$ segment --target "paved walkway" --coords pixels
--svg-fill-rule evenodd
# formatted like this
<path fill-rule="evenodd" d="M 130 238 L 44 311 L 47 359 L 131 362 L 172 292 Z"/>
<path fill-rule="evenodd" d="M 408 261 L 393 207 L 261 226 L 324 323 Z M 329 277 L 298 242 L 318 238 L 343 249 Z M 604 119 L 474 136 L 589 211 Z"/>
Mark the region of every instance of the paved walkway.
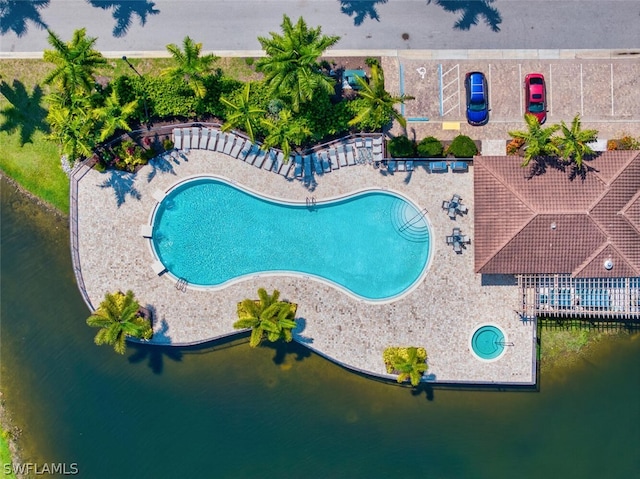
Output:
<path fill-rule="evenodd" d="M 156 189 L 166 190 L 182 178 L 202 174 L 220 175 L 252 189 L 276 197 L 303 202 L 311 194 L 303 182 L 258 169 L 218 152 L 192 150 L 188 155 L 168 162 L 155 160 L 135 175 L 112 171 L 103 174 L 91 169 L 78 184 L 78 233 L 81 264 L 85 286 L 92 303 L 97 305 L 108 291 L 132 289 L 143 305 L 155 311 L 154 343 L 178 345 L 201 342 L 234 334 L 233 323 L 236 319 L 236 303 L 241 299 L 256 297 L 258 287 L 280 290 L 283 298 L 299 304 L 298 313 L 300 328 L 296 334 L 296 340 L 341 364 L 376 375 L 386 376 L 381 354 L 388 345 L 425 346 L 429 356 L 429 380 L 441 382 L 529 383 L 535 382 L 534 361 L 535 328 L 533 324 L 521 322 L 516 312 L 520 301 L 518 288 L 503 278 L 494 278 L 491 284 L 482 284 L 482 277 L 473 273 L 473 242 L 460 256 L 445 244 L 445 238 L 456 225 L 473 238 L 473 167 L 466 173 L 429 174 L 422 166 L 411 173 L 390 174 L 367 165 L 350 166 L 317 177 L 313 194 L 319 202 L 324 198 L 347 194 L 360 188 L 375 187 L 395 190 L 409 197 L 421 208 L 427 208 L 433 231 L 433 261 L 424 279 L 408 296 L 386 304 L 374 304 L 360 301 L 327 284 L 315 280 L 290 277 L 268 277 L 252 278 L 216 291 L 193 290 L 179 291 L 167 276 L 157 276 L 152 270 L 153 257 L 148 240 L 140 236 L 139 225 L 148 224 L 156 202 L 152 195 Z M 501 326 L 510 345 L 502 358 L 490 363 L 477 360 L 470 351 L 469 340 L 477 326 L 489 322 Z M 470 214 L 452 222 L 441 208 L 441 201 L 450 197 L 457 192 L 469 207 Z"/>

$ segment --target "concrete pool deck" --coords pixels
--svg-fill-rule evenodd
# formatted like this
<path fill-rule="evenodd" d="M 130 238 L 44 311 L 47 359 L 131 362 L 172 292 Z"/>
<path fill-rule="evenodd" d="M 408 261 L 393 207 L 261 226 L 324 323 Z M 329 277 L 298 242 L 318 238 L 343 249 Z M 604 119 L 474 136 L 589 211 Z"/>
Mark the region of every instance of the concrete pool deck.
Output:
<path fill-rule="evenodd" d="M 102 173 L 91 169 L 78 181 L 77 226 L 80 267 L 87 295 L 95 308 L 107 292 L 133 290 L 141 304 L 154 311 L 154 343 L 177 345 L 198 343 L 235 334 L 236 305 L 241 299 L 257 297 L 257 288 L 279 289 L 282 298 L 298 304 L 299 327 L 296 331 L 295 340 L 346 367 L 377 376 L 388 377 L 382 359 L 382 351 L 389 346 L 422 346 L 427 350 L 429 367 L 427 379 L 436 383 L 535 384 L 535 323 L 521 320 L 516 310 L 521 306 L 520 288 L 508 277 L 483 278 L 473 271 L 473 165 L 467 173 L 429 173 L 421 166 L 411 173 L 389 174 L 369 165 L 350 166 L 317 177 L 313 192 L 302 183 L 255 167 L 221 153 L 202 150 L 192 151 L 174 160 L 154 160 L 135 175 L 112 171 Z M 283 199 L 304 202 L 307 197 L 324 198 L 346 195 L 355 190 L 373 187 L 398 191 L 426 210 L 433 232 L 432 262 L 422 282 L 408 295 L 389 303 L 377 304 L 360 301 L 329 285 L 311 278 L 266 276 L 247 279 L 219 290 L 178 289 L 168 275 L 159 276 L 151 269 L 154 259 L 148 240 L 140 235 L 140 226 L 149 223 L 155 204 L 154 191 L 167 189 L 182 178 L 201 174 L 218 175 L 259 192 Z M 498 325 L 506 335 L 506 353 L 491 363 L 477 359 L 470 350 L 470 338 L 478 326 L 487 323 Z M 469 214 L 452 221 L 441 208 L 442 201 L 449 198 L 457 192 L 469 208 Z M 454 227 L 460 227 L 472 240 L 463 254 L 457 254 L 444 241 Z M 355 244 L 344 244 L 345 249 L 356 248 Z"/>

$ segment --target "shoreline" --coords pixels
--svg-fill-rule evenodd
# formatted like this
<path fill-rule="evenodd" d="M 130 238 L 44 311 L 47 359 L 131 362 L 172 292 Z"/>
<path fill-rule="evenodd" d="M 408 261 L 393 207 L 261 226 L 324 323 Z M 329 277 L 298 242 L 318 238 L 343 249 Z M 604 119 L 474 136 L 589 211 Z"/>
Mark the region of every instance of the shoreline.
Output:
<path fill-rule="evenodd" d="M 6 443 L 10 454 L 9 460 L 12 465 L 21 464 L 25 463 L 19 441 L 22 431 L 18 426 L 14 424 L 10 412 L 8 412 L 5 406 L 3 390 L 0 390 L 0 435 L 3 437 L 0 439 Z M 22 479 L 24 476 L 15 472 L 13 475 L 5 475 L 2 477 L 14 477 L 18 479 Z"/>
<path fill-rule="evenodd" d="M 4 171 L 0 169 L 0 178 L 5 180 L 19 192 L 28 199 L 32 201 L 40 207 L 53 214 L 60 219 L 68 222 L 69 216 L 57 208 L 55 206 L 39 197 L 27 189 Z"/>

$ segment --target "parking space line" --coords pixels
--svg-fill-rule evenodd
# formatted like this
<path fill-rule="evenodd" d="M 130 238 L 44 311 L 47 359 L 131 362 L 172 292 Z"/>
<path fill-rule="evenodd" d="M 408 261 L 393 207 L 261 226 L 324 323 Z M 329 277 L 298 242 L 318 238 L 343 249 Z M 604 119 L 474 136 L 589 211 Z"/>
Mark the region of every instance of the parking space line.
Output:
<path fill-rule="evenodd" d="M 522 117 L 524 116 L 523 109 L 523 87 L 521 84 L 519 89 L 520 93 L 520 116 Z M 519 64 L 519 81 L 523 81 L 522 76 L 522 66 L 523 65 Z"/>
<path fill-rule="evenodd" d="M 489 63 L 488 67 L 489 71 L 488 76 L 488 91 L 490 92 L 494 91 L 492 90 L 491 75 L 491 64 Z M 489 112 L 491 109 L 491 103 L 489 103 L 488 108 Z M 490 101 L 491 101 L 490 97 L 489 100 Z"/>
<path fill-rule="evenodd" d="M 584 116 L 584 105 L 583 84 L 583 71 L 582 64 L 580 64 L 580 91 L 581 111 L 581 116 Z"/>
<path fill-rule="evenodd" d="M 549 64 L 549 96 L 549 112 L 551 117 L 553 114 L 553 100 L 552 73 L 552 66 L 553 65 Z"/>
<path fill-rule="evenodd" d="M 613 64 L 610 64 L 610 73 L 611 93 L 611 116 L 614 117 L 614 85 L 613 80 L 614 82 L 613 75 Z"/>

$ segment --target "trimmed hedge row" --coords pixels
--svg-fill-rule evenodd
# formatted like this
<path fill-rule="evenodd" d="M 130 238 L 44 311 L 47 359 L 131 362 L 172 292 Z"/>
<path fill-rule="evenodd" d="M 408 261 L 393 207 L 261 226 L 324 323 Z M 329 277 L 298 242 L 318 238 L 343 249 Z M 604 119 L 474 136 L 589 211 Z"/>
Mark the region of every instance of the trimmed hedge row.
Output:
<path fill-rule="evenodd" d="M 414 141 L 403 135 L 395 137 L 388 141 L 387 145 L 389 156 L 397 158 L 412 158 L 416 157 L 425 158 L 439 158 L 445 156 L 452 155 L 457 158 L 470 158 L 476 155 L 478 152 L 476 145 L 470 137 L 463 135 L 457 135 L 446 149 L 445 149 L 441 141 L 432 136 L 426 137 L 416 144 Z"/>

